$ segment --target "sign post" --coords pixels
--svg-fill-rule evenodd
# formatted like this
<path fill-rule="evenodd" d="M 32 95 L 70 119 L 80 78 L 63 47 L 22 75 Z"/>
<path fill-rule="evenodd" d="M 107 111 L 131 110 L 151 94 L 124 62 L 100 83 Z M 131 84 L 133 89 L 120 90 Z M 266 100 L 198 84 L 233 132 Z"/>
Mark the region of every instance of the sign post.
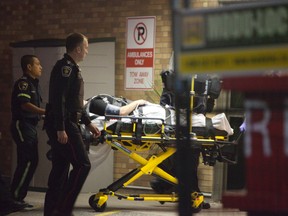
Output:
<path fill-rule="evenodd" d="M 127 32 L 126 55 L 126 62 L 125 85 L 125 89 L 129 90 L 130 89 L 148 90 L 153 88 L 154 49 L 155 33 L 155 17 L 131 17 L 127 19 Z"/>

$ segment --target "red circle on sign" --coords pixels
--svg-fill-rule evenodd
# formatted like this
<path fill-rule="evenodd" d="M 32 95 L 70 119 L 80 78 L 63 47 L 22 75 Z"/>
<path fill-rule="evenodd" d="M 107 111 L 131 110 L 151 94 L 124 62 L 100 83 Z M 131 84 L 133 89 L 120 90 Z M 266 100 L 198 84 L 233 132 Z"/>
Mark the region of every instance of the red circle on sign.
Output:
<path fill-rule="evenodd" d="M 146 25 L 142 22 L 140 23 L 139 23 L 135 26 L 134 33 L 134 38 L 135 42 L 139 45 L 141 45 L 146 41 L 147 37 L 147 29 Z"/>

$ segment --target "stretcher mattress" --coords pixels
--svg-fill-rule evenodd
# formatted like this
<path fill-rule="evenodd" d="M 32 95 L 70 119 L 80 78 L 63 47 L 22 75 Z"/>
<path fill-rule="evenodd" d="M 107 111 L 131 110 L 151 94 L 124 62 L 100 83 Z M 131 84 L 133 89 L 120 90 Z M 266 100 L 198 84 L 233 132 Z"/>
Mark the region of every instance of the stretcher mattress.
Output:
<path fill-rule="evenodd" d="M 122 117 L 121 120 L 121 131 L 117 132 L 132 132 L 132 121 L 138 118 L 141 119 L 143 126 L 143 134 L 156 134 L 160 129 L 162 124 L 170 128 L 176 126 L 176 119 L 175 110 L 172 108 L 168 108 L 157 104 L 149 103 L 149 104 L 138 107 L 133 112 L 128 118 Z M 208 118 L 202 114 L 193 114 L 191 119 L 192 123 L 192 131 L 199 135 L 207 134 L 207 130 L 213 133 L 209 135 L 233 135 L 233 130 L 230 125 L 224 113 L 221 113 L 216 115 L 211 118 Z M 89 112 L 93 123 L 102 131 L 104 126 L 104 122 L 105 120 L 107 125 L 111 130 L 115 131 L 118 122 L 119 126 L 119 119 L 108 118 L 109 120 L 104 116 L 100 116 L 96 113 Z M 206 123 L 211 121 L 212 125 L 211 129 Z M 89 104 L 87 104 L 87 110 L 89 110 Z M 184 117 L 181 121 L 185 121 Z"/>

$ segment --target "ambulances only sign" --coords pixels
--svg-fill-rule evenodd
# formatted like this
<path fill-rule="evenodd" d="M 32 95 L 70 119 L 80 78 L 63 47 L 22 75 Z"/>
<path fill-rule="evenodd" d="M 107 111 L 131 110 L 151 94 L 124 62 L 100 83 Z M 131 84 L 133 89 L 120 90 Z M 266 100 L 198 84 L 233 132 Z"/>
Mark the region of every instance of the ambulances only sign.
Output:
<path fill-rule="evenodd" d="M 155 17 L 127 17 L 126 57 L 125 90 L 133 89 L 133 90 L 137 89 L 141 90 L 146 89 L 153 89 L 154 78 L 153 74 L 154 68 L 154 54 L 155 32 Z"/>

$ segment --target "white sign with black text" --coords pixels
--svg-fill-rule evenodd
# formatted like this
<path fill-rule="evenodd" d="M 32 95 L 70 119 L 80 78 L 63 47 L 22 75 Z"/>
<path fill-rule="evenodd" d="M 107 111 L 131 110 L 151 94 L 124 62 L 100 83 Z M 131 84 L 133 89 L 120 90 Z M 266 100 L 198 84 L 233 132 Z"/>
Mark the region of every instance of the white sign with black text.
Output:
<path fill-rule="evenodd" d="M 147 90 L 153 88 L 154 57 L 155 29 L 155 17 L 130 17 L 127 18 L 126 57 L 125 90 L 133 89 L 133 90 L 137 89 L 141 90 L 145 89 Z"/>

